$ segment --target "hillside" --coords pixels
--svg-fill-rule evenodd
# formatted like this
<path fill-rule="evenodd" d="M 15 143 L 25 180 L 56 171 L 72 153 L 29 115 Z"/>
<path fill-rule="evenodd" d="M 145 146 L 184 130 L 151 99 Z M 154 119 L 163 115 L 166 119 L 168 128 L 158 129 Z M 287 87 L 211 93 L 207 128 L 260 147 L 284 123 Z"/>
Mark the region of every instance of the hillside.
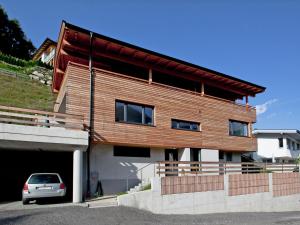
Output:
<path fill-rule="evenodd" d="M 0 105 L 11 106 L 25 108 L 38 109 L 40 110 L 53 111 L 53 105 L 56 97 L 52 94 L 51 87 L 40 83 L 40 82 L 28 79 L 17 78 L 0 74 Z"/>

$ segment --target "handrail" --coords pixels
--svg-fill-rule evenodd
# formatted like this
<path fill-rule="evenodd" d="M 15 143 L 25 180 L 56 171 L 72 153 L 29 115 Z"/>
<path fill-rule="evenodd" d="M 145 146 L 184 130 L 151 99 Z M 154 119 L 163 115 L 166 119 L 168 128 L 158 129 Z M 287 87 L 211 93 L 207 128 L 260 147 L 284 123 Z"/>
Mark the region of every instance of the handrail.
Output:
<path fill-rule="evenodd" d="M 151 162 L 153 163 L 149 163 L 144 166 L 143 167 L 138 169 L 135 174 L 131 174 L 126 177 L 126 191 L 129 191 L 129 184 L 128 182 L 130 177 L 134 175 L 137 175 L 140 170 L 141 172 L 141 182 L 142 180 L 142 171 L 143 169 L 149 167 L 147 166 L 153 165 L 154 167 L 154 177 L 155 175 L 155 163 Z"/>
<path fill-rule="evenodd" d="M 159 176 L 164 175 L 184 175 L 188 174 L 195 175 L 212 174 L 240 173 L 252 173 L 271 172 L 269 173 L 278 172 L 294 172 L 299 170 L 299 165 L 296 163 L 273 163 L 251 162 L 231 162 L 225 161 L 227 162 L 218 161 L 214 162 L 196 161 L 159 161 L 157 167 Z"/>
<path fill-rule="evenodd" d="M 51 112 L 41 111 L 42 110 L 27 109 L 0 105 L 0 122 L 5 123 L 14 124 L 29 125 L 34 126 L 55 127 L 59 127 L 77 129 L 83 130 L 84 128 L 83 120 L 83 116 L 79 115 L 68 114 Z"/>

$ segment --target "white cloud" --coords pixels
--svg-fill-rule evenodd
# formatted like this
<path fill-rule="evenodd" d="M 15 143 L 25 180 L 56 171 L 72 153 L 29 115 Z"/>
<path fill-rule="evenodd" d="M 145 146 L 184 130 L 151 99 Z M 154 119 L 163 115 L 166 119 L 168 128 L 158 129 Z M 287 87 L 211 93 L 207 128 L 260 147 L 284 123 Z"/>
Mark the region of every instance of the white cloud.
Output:
<path fill-rule="evenodd" d="M 270 100 L 260 105 L 256 105 L 256 109 L 257 115 L 260 115 L 264 113 L 268 110 L 269 106 L 273 104 L 279 100 L 277 99 L 273 99 L 271 100 Z"/>

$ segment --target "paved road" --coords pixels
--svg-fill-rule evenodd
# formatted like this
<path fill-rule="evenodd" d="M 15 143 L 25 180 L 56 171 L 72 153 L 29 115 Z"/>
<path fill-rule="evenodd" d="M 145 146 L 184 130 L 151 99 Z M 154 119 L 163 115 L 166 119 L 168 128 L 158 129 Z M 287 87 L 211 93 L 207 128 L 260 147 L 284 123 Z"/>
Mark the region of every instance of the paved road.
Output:
<path fill-rule="evenodd" d="M 105 225 L 156 225 L 160 224 L 165 225 L 208 225 L 212 224 L 217 225 L 276 225 L 280 224 L 287 225 L 300 225 L 300 212 L 274 213 L 244 213 L 222 214 L 198 215 L 156 215 L 146 212 L 124 207 L 115 207 L 91 209 L 79 206 L 66 207 L 59 208 L 50 208 L 4 211 L 0 211 L 0 225 L 11 224 L 21 224 L 46 225 L 51 224 L 82 225 L 86 224 L 90 225 L 94 224 Z"/>

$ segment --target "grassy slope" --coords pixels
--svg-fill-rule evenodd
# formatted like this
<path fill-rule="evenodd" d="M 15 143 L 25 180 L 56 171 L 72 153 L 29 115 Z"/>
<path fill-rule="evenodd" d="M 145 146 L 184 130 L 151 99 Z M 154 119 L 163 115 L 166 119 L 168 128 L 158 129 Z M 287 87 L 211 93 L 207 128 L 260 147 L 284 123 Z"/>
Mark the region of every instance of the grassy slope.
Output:
<path fill-rule="evenodd" d="M 0 105 L 12 106 L 16 107 L 36 109 L 49 111 L 53 111 L 53 104 L 55 100 L 55 96 L 51 93 L 51 88 L 45 85 L 40 84 L 35 81 L 17 78 L 6 76 L 0 74 Z"/>

